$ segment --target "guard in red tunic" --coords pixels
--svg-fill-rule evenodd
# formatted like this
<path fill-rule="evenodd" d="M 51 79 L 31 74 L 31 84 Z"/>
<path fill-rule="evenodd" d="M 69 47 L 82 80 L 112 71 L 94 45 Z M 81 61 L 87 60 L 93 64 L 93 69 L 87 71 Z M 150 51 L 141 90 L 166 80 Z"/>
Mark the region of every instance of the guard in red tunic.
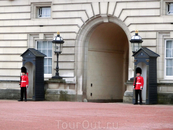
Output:
<path fill-rule="evenodd" d="M 21 97 L 19 101 L 23 101 L 23 94 L 25 98 L 25 101 L 27 101 L 27 92 L 26 91 L 28 87 L 28 78 L 27 69 L 24 67 L 21 68 L 22 75 L 20 81 L 21 93 Z"/>
<path fill-rule="evenodd" d="M 137 75 L 134 81 L 134 85 L 133 83 L 135 91 L 135 104 L 133 105 L 138 104 L 138 96 L 139 94 L 140 102 L 141 106 L 142 104 L 142 91 L 144 83 L 144 80 L 142 76 L 141 77 L 142 71 L 140 67 L 137 67 L 136 70 L 136 75 Z"/>

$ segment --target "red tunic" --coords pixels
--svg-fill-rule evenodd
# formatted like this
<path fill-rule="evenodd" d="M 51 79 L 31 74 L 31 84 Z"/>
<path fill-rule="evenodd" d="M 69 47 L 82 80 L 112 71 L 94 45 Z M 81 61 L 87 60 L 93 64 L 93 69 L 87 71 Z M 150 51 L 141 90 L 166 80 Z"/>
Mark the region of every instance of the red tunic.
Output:
<path fill-rule="evenodd" d="M 135 78 L 136 80 L 135 80 L 134 80 L 134 84 L 133 84 L 135 87 L 135 90 L 140 90 L 141 87 L 141 85 L 143 89 L 144 81 L 144 80 L 142 76 L 137 77 Z M 135 85 L 135 81 L 136 81 L 136 87 Z"/>
<path fill-rule="evenodd" d="M 28 80 L 28 76 L 26 75 L 22 75 L 21 78 L 20 87 L 24 87 L 28 86 L 28 82 L 29 84 Z"/>

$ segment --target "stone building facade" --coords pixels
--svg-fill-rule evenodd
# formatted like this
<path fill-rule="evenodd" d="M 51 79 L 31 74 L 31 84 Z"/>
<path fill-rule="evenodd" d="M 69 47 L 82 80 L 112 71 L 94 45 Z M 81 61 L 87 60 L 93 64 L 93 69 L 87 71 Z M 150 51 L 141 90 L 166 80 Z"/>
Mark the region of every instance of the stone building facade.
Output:
<path fill-rule="evenodd" d="M 130 40 L 136 29 L 139 31 L 139 35 L 143 38 L 143 42 L 142 46 L 147 47 L 160 55 L 157 61 L 157 72 L 158 94 L 160 103 L 169 100 L 169 103 L 173 101 L 173 26 L 173 2 L 169 0 L 88 0 L 1 0 L 0 3 L 0 83 L 1 99 L 9 93 L 9 98 L 13 98 L 19 91 L 19 84 L 20 68 L 22 65 L 22 59 L 20 55 L 28 48 L 34 48 L 46 54 L 44 66 L 45 68 L 44 72 L 45 82 L 55 74 L 56 59 L 51 42 L 57 31 L 59 31 L 65 42 L 64 44 L 62 53 L 59 60 L 60 71 L 60 75 L 66 80 L 65 84 L 52 83 L 52 84 L 45 87 L 48 94 L 47 96 L 47 100 L 51 99 L 51 93 L 55 96 L 59 94 L 60 91 L 66 91 L 74 100 L 81 101 L 85 100 L 94 101 L 122 101 L 123 97 L 128 102 L 132 92 L 132 87 L 129 87 L 126 83 L 130 78 L 134 76 L 134 59 L 132 56 L 132 52 Z M 30 88 L 32 91 L 32 84 Z"/>

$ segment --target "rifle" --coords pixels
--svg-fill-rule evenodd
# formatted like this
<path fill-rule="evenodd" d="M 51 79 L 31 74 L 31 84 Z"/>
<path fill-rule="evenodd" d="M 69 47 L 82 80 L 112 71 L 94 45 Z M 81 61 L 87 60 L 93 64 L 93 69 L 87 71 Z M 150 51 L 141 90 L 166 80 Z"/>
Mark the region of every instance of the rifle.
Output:
<path fill-rule="evenodd" d="M 134 89 L 136 86 L 137 76 L 136 78 L 135 76 L 135 82 Z"/>
<path fill-rule="evenodd" d="M 20 75 L 20 81 L 19 85 L 21 85 L 21 72 Z"/>

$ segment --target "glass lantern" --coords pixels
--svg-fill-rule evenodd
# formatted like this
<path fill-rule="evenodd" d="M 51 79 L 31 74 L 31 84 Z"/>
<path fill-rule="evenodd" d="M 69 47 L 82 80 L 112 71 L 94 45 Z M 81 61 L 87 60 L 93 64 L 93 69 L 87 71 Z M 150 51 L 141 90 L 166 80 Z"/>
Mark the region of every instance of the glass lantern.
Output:
<path fill-rule="evenodd" d="M 132 52 L 135 53 L 136 52 L 141 48 L 143 40 L 142 40 L 141 36 L 138 35 L 138 31 L 135 31 L 135 35 L 133 36 L 132 37 L 130 41 L 132 46 Z"/>
<path fill-rule="evenodd" d="M 54 52 L 57 53 L 61 54 L 62 53 L 63 45 L 64 41 L 62 37 L 61 37 L 59 32 L 57 32 L 57 36 L 55 36 L 52 42 L 53 44 L 54 42 Z"/>

